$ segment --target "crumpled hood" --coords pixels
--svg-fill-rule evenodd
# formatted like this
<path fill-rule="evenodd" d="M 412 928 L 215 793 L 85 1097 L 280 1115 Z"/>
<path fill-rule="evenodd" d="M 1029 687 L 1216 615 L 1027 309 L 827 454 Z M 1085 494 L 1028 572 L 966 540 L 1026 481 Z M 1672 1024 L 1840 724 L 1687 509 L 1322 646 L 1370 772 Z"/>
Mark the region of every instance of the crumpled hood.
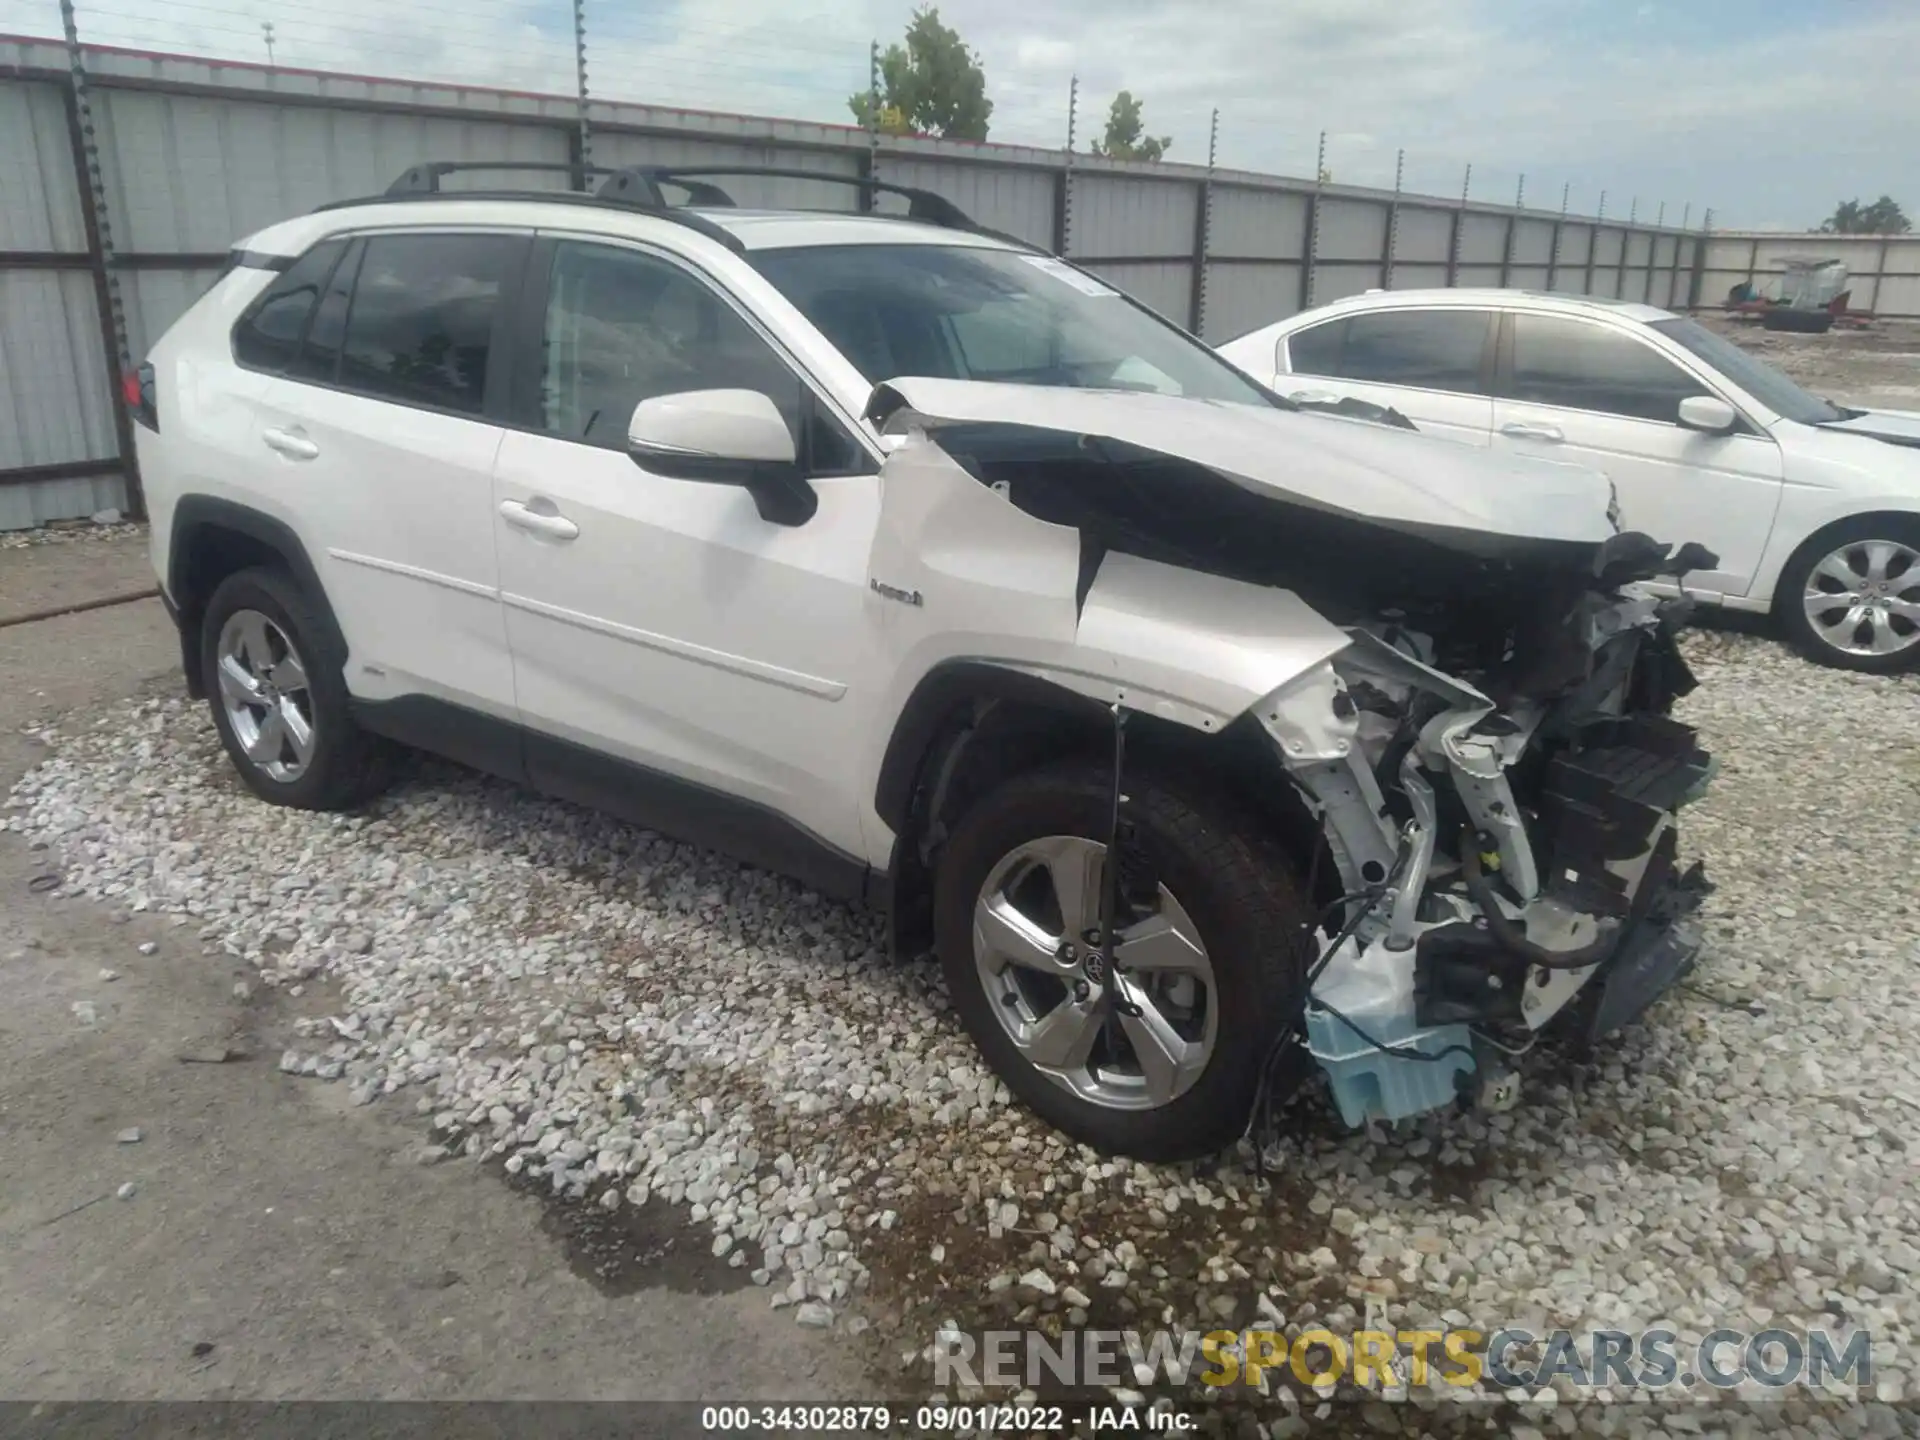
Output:
<path fill-rule="evenodd" d="M 1385 523 L 1474 551 L 1473 535 L 1589 544 L 1603 542 L 1617 531 L 1609 515 L 1613 487 L 1603 474 L 1586 466 L 1507 455 L 1401 429 L 1332 415 L 1151 394 L 927 378 L 902 377 L 875 387 L 867 415 L 889 432 L 961 424 L 998 423 L 1107 439 L 1199 464 L 1248 489 L 1372 523 Z"/>

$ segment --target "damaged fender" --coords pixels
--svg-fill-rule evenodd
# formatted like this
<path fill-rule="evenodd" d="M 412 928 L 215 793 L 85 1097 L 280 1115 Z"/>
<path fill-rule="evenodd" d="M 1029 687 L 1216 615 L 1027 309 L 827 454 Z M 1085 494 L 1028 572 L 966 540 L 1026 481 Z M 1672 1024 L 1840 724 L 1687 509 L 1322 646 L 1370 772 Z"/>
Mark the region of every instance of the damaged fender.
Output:
<path fill-rule="evenodd" d="M 1349 644 L 1349 637 L 1292 593 L 1115 552 L 1101 557 L 1083 591 L 1083 542 L 1078 531 L 1030 516 L 961 467 L 933 437 L 918 429 L 905 435 L 883 467 L 883 500 L 872 560 L 869 605 L 883 607 L 881 633 L 895 655 L 899 689 L 882 713 L 895 713 L 919 680 L 941 663 L 984 661 L 1051 682 L 1102 704 L 1116 703 L 1205 732 L 1216 733 L 1288 679 L 1314 668 Z"/>

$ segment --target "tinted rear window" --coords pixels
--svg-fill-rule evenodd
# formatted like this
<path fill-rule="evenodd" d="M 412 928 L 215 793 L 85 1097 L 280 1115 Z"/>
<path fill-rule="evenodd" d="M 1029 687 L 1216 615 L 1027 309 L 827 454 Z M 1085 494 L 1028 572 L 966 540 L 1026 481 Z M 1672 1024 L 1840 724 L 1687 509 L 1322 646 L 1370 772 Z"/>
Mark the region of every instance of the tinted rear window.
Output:
<path fill-rule="evenodd" d="M 233 333 L 234 358 L 244 366 L 278 372 L 287 366 L 298 348 L 320 292 L 347 243 L 331 239 L 314 246 L 277 277 L 240 320 Z"/>
<path fill-rule="evenodd" d="M 1482 392 L 1481 367 L 1489 329 L 1489 311 L 1446 310 L 1396 311 L 1357 314 L 1350 318 L 1340 361 L 1340 376 L 1353 380 L 1435 390 L 1470 393 Z"/>
<path fill-rule="evenodd" d="M 336 377 L 350 297 L 364 246 L 356 242 L 352 250 L 335 269 L 315 309 L 303 343 L 289 370 L 291 375 L 330 382 Z"/>
<path fill-rule="evenodd" d="M 376 236 L 366 241 L 347 319 L 339 384 L 377 397 L 464 413 L 478 413 L 482 406 L 493 329 L 502 286 L 522 242 L 513 236 L 470 234 L 407 234 Z"/>
<path fill-rule="evenodd" d="M 1340 373 L 1341 352 L 1348 322 L 1342 319 L 1312 327 L 1289 337 L 1287 343 L 1290 372 L 1295 374 L 1337 377 Z"/>

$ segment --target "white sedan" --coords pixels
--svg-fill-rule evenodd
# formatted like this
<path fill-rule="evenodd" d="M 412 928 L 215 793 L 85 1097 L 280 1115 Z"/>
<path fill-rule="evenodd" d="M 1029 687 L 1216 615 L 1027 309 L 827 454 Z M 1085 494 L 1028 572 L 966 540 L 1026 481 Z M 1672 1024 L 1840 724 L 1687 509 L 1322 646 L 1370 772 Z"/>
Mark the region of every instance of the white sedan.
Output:
<path fill-rule="evenodd" d="M 1226 358 L 1286 396 L 1313 405 L 1353 399 L 1396 410 L 1422 430 L 1476 446 L 1585 463 L 1613 480 L 1624 526 L 1670 542 L 1698 541 L 1715 553 L 1715 567 L 1687 574 L 1684 589 L 1704 602 L 1776 616 L 1790 638 L 1823 664 L 1885 673 L 1920 666 L 1920 413 L 1854 410 L 1816 397 L 1761 360 L 1687 318 L 1646 305 L 1507 290 L 1375 291 L 1302 313 L 1220 346 Z"/>

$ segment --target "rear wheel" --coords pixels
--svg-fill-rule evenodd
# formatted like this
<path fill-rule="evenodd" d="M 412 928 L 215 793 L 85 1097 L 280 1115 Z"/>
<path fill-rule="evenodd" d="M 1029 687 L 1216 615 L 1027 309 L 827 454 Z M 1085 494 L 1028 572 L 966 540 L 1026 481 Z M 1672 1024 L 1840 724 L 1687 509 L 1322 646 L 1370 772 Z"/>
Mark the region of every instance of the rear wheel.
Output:
<path fill-rule="evenodd" d="M 1128 778 L 1132 828 L 1112 974 L 1105 970 L 1097 941 L 1110 814 L 1110 776 L 1098 764 L 1073 764 L 1014 778 L 965 814 L 944 852 L 936 881 L 936 941 L 956 1008 L 989 1064 L 1021 1100 L 1060 1130 L 1098 1149 L 1153 1159 L 1183 1159 L 1216 1151 L 1243 1135 L 1270 1045 L 1297 1018 L 1304 972 L 1306 908 L 1279 847 L 1228 804 L 1151 774 Z"/>
<path fill-rule="evenodd" d="M 339 657 L 329 654 L 325 629 L 311 602 L 292 579 L 272 569 L 248 569 L 226 578 L 209 599 L 201 627 L 201 653 L 205 691 L 221 740 L 242 780 L 263 800 L 296 808 L 332 811 L 353 808 L 384 788 L 388 772 L 386 747 L 353 725 Z"/>
<path fill-rule="evenodd" d="M 1920 665 L 1920 520 L 1897 517 L 1860 517 L 1818 534 L 1795 554 L 1783 571 L 1777 604 L 1786 632 L 1809 658 L 1831 666 L 1880 673 L 1903 671 Z"/>

